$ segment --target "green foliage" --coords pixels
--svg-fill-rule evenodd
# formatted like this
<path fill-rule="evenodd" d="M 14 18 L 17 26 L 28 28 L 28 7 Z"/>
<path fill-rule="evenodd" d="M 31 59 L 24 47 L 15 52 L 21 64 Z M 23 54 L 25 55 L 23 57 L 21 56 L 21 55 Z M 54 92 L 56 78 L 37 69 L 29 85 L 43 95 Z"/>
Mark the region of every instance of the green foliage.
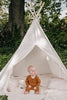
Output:
<path fill-rule="evenodd" d="M 51 41 L 52 41 L 52 43 L 54 43 L 54 44 L 58 44 L 59 47 L 63 48 L 63 49 L 66 49 L 67 48 L 67 34 L 66 34 L 67 33 L 67 28 L 66 27 L 67 27 L 67 24 L 65 22 L 62 22 L 62 20 L 59 21 L 58 25 L 57 23 L 55 24 L 53 22 L 49 23 L 49 25 L 47 29 L 50 29 L 47 31 L 48 37 L 50 38 Z M 53 37 L 53 40 L 51 39 L 51 37 Z M 50 33 L 50 32 L 52 32 Z M 64 24 L 63 23 L 64 23 Z"/>
<path fill-rule="evenodd" d="M 49 1 L 49 5 L 46 1 L 45 4 L 41 12 L 41 25 L 43 21 L 44 25 L 43 23 L 43 28 L 46 27 L 44 28 L 48 28 L 50 22 L 53 22 L 54 24 L 59 23 L 59 17 L 61 8 L 61 4 L 60 0 L 58 0 L 58 2 L 55 1 L 57 0 L 47 0 Z M 45 6 L 46 5 L 48 6 Z"/>
<path fill-rule="evenodd" d="M 50 41 L 53 46 L 59 55 L 64 64 L 65 64 L 65 65 L 67 69 L 67 27 L 66 29 L 67 25 L 67 22 L 66 24 L 64 20 L 60 20 L 59 23 L 55 23 L 55 24 L 52 22 L 50 22 L 46 28 L 47 32 L 46 30 L 46 34 Z"/>
<path fill-rule="evenodd" d="M 22 39 L 19 33 L 19 29 L 18 31 L 17 29 L 15 33 L 13 37 L 11 33 L 6 33 L 10 35 L 6 35 L 5 40 L 6 41 L 1 40 L 3 41 L 0 40 L 0 70 L 2 70 L 2 69 L 6 64 L 12 56 L 13 54 L 16 50 L 21 42 Z"/>
<path fill-rule="evenodd" d="M 7 96 L 0 96 L 0 100 L 7 100 Z"/>
<path fill-rule="evenodd" d="M 12 53 L 8 54 L 9 55 L 5 54 L 2 54 L 0 53 L 0 71 L 1 71 L 3 67 L 4 67 L 11 57 L 12 55 Z M 2 50 L 5 51 L 7 49 L 3 48 L 0 48 L 0 51 Z M 8 53 L 9 51 L 8 50 L 10 49 L 7 48 Z"/>
<path fill-rule="evenodd" d="M 0 35 L 0 40 L 1 38 L 0 43 L 0 47 L 4 47 L 5 46 L 9 47 L 13 47 L 13 49 L 17 47 L 17 46 L 21 41 L 22 37 L 21 39 L 20 33 L 20 29 L 16 29 L 14 33 L 13 35 L 13 33 L 8 31 L 3 34 L 3 35 L 4 36 Z"/>
<path fill-rule="evenodd" d="M 9 0 L 0 0 L 0 33 L 4 28 L 5 26 L 8 21 L 8 15 L 9 17 L 8 13 L 8 9 L 10 2 Z"/>

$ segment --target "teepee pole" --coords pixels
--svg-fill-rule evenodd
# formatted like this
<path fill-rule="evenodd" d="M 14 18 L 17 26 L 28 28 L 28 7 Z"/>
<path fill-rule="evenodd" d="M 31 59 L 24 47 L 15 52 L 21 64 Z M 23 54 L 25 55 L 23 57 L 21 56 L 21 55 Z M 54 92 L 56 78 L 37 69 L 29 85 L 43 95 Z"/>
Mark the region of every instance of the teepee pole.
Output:
<path fill-rule="evenodd" d="M 40 9 L 39 9 L 37 14 L 36 15 L 35 8 L 34 9 L 33 5 L 31 1 L 31 6 L 33 10 L 32 12 L 31 8 L 27 5 L 27 7 L 30 11 L 32 15 L 34 18 L 38 18 L 39 15 L 45 3 L 44 1 L 42 5 L 42 0 L 39 5 L 40 7 L 41 5 Z"/>
<path fill-rule="evenodd" d="M 35 18 L 35 17 L 32 11 L 28 5 L 27 7 L 30 11 L 33 17 Z"/>
<path fill-rule="evenodd" d="M 31 1 L 31 5 L 35 15 L 36 17 L 35 7 L 34 9 L 33 5 Z"/>
<path fill-rule="evenodd" d="M 46 2 L 44 2 L 38 12 L 36 16 L 36 19 L 38 17 L 45 3 Z"/>
<path fill-rule="evenodd" d="M 39 4 L 40 7 L 42 3 L 42 0 Z"/>

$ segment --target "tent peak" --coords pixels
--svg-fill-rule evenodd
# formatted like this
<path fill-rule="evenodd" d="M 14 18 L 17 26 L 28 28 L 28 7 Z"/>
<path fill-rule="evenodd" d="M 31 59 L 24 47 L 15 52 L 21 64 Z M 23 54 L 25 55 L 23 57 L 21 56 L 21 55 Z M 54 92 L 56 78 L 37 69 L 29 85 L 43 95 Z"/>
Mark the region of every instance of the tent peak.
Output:
<path fill-rule="evenodd" d="M 37 19 L 45 3 L 45 2 L 42 3 L 42 1 L 39 3 L 39 6 L 41 6 L 37 13 L 36 13 L 35 9 L 31 1 L 31 8 L 27 5 L 27 7 L 30 11 L 34 19 Z M 32 8 L 32 10 L 31 9 Z M 33 11 L 32 11 L 33 10 Z"/>

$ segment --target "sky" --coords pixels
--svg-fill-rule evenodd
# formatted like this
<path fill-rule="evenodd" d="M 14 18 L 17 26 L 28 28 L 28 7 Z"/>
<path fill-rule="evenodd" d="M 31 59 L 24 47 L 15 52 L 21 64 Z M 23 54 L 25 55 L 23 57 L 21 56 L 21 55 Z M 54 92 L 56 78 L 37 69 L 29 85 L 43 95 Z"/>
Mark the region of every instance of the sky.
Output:
<path fill-rule="evenodd" d="M 66 14 L 67 12 L 66 2 L 65 1 L 67 0 L 63 0 L 61 4 L 61 15 L 58 17 L 61 19 L 65 17 L 66 16 L 65 12 Z M 27 0 L 25 1 L 30 2 L 32 0 Z M 35 1 L 37 0 L 33 0 Z M 59 0 L 57 0 L 57 1 L 58 1 Z"/>
<path fill-rule="evenodd" d="M 62 7 L 61 11 L 61 15 L 60 18 L 63 18 L 67 15 L 64 13 L 67 13 L 67 9 L 65 0 L 62 1 L 61 9 Z"/>

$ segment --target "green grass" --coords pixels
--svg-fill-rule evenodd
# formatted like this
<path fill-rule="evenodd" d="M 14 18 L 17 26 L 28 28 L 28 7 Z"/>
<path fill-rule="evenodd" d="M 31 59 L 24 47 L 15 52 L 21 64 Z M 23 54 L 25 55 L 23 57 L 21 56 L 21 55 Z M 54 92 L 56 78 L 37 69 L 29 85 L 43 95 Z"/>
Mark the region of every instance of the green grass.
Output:
<path fill-rule="evenodd" d="M 0 96 L 0 100 L 8 100 L 7 97 L 8 96 Z"/>

